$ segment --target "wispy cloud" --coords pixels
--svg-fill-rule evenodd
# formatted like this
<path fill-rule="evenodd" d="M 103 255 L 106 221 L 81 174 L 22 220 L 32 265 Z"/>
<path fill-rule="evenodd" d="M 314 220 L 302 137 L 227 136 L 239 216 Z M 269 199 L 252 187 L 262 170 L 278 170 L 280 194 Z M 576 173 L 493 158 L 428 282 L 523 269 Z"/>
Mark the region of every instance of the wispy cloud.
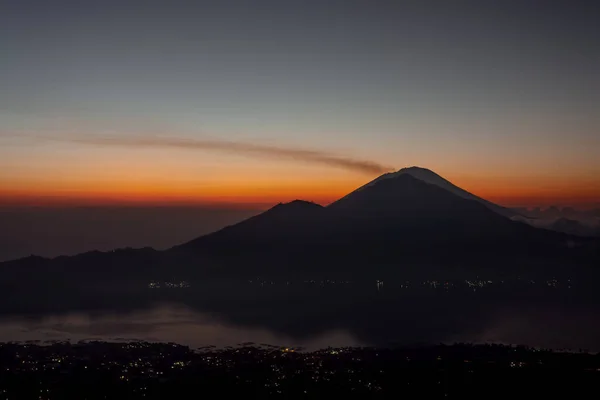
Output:
<path fill-rule="evenodd" d="M 342 156 L 322 151 L 306 149 L 282 147 L 244 142 L 215 140 L 206 140 L 186 138 L 103 135 L 90 135 L 88 136 L 62 136 L 46 137 L 47 139 L 92 145 L 115 146 L 137 148 L 174 148 L 188 150 L 200 150 L 217 151 L 263 157 L 291 159 L 306 163 L 315 163 L 337 167 L 364 173 L 379 173 L 388 172 L 393 169 L 375 162 L 347 156 Z"/>

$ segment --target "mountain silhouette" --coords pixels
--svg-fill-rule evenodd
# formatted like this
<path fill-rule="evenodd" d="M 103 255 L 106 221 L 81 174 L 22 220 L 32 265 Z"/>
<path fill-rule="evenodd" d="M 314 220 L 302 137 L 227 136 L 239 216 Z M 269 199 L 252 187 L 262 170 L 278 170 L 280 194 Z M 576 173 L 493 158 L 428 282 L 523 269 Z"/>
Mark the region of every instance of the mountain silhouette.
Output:
<path fill-rule="evenodd" d="M 383 180 L 398 178 L 403 175 L 409 175 L 424 182 L 437 186 L 462 198 L 479 202 L 497 213 L 509 217 L 513 217 L 519 214 L 515 211 L 495 204 L 479 197 L 455 185 L 429 169 L 414 166 L 412 167 L 403 168 L 397 171 L 384 174 L 356 190 L 356 191 L 347 196 L 353 195 L 353 193 L 361 191 Z"/>
<path fill-rule="evenodd" d="M 151 277 L 212 279 L 218 277 L 229 279 L 265 275 L 345 276 L 350 275 L 402 275 L 411 271 L 423 274 L 446 271 L 451 267 L 469 274 L 486 268 L 503 273 L 524 273 L 527 269 L 571 266 L 578 263 L 592 265 L 598 260 L 596 242 L 570 235 L 537 228 L 512 220 L 485 201 L 456 187 L 429 170 L 418 168 L 408 168 L 395 173 L 383 175 L 326 207 L 310 202 L 297 200 L 285 204 L 281 203 L 258 215 L 164 251 L 130 249 L 111 252 L 91 252 L 72 257 L 61 257 L 54 259 L 29 258 L 3 264 L 20 270 L 11 276 L 11 282 L 27 279 L 31 274 L 50 275 L 52 280 L 60 279 L 60 283 L 85 281 L 97 283 L 109 281 L 111 285 L 124 281 L 147 280 Z"/>
<path fill-rule="evenodd" d="M 207 264 L 227 265 L 231 274 L 245 273 L 249 268 L 259 273 L 293 273 L 300 271 L 340 273 L 340 270 L 357 272 L 374 263 L 391 266 L 398 271 L 398 263 L 460 264 L 497 263 L 512 259 L 549 258 L 561 259 L 567 240 L 567 235 L 535 228 L 523 223 L 514 221 L 490 209 L 488 205 L 474 199 L 466 199 L 437 185 L 428 183 L 408 173 L 399 173 L 377 179 L 326 207 L 302 201 L 280 204 L 254 217 L 171 249 L 180 259 L 203 258 Z"/>
<path fill-rule="evenodd" d="M 283 241 L 306 239 L 311 235 L 320 218 L 324 216 L 325 208 L 315 203 L 301 200 L 295 200 L 288 203 L 280 203 L 264 212 L 241 222 L 224 228 L 218 231 L 193 240 L 180 246 L 176 246 L 173 250 L 182 249 L 213 248 L 221 243 L 226 243 L 226 247 L 237 246 L 245 247 L 257 244 L 273 246 Z"/>
<path fill-rule="evenodd" d="M 524 234 L 546 237 L 553 236 L 524 224 L 515 222 L 495 212 L 479 201 L 464 198 L 439 186 L 414 177 L 412 173 L 397 173 L 384 175 L 326 207 L 322 207 L 317 204 L 298 200 L 285 204 L 280 204 L 263 213 L 209 235 L 204 236 L 177 247 L 179 249 L 214 248 L 224 241 L 227 247 L 257 244 L 271 245 L 300 240 L 304 240 L 306 244 L 318 243 L 359 242 L 363 244 L 396 241 L 400 238 L 409 242 L 422 241 L 425 246 L 437 241 L 453 242 L 468 240 L 469 247 L 475 241 L 498 239 L 513 240 Z"/>

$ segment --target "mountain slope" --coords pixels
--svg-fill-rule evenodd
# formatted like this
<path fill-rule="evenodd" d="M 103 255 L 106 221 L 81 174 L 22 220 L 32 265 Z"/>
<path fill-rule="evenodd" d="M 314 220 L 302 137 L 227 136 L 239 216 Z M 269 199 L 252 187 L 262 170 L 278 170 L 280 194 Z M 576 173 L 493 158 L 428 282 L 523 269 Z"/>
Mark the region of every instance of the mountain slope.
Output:
<path fill-rule="evenodd" d="M 384 180 L 397 178 L 403 175 L 409 175 L 424 182 L 437 186 L 450 192 L 462 198 L 476 201 L 484 205 L 499 214 L 508 217 L 513 217 L 519 214 L 516 211 L 497 205 L 470 193 L 448 181 L 429 169 L 418 167 L 408 167 L 395 172 L 384 174 L 356 190 L 355 192 L 361 191 L 368 187 L 372 186 L 376 183 Z"/>
<path fill-rule="evenodd" d="M 259 245 L 272 246 L 278 245 L 283 241 L 296 240 L 304 240 L 311 236 L 314 228 L 325 213 L 325 208 L 315 203 L 299 200 L 295 200 L 288 203 L 281 203 L 262 213 L 241 222 L 175 247 L 174 250 L 190 250 L 203 248 L 214 249 L 225 243 L 241 247 L 246 247 Z"/>
<path fill-rule="evenodd" d="M 600 225 L 596 226 L 585 224 L 579 221 L 566 218 L 562 217 L 554 221 L 548 228 L 555 231 L 567 233 L 567 234 L 587 237 L 598 236 L 600 233 Z"/>
<path fill-rule="evenodd" d="M 328 211 L 334 215 L 345 218 L 361 229 L 367 229 L 372 233 L 380 228 L 382 235 L 388 234 L 392 237 L 428 245 L 432 243 L 472 246 L 477 243 L 493 244 L 495 240 L 499 246 L 509 242 L 514 244 L 524 239 L 530 242 L 544 240 L 550 236 L 546 232 L 540 231 L 521 223 L 515 222 L 491 210 L 486 206 L 477 201 L 464 199 L 436 185 L 427 183 L 409 174 L 398 174 L 375 182 L 348 195 L 327 207 Z"/>

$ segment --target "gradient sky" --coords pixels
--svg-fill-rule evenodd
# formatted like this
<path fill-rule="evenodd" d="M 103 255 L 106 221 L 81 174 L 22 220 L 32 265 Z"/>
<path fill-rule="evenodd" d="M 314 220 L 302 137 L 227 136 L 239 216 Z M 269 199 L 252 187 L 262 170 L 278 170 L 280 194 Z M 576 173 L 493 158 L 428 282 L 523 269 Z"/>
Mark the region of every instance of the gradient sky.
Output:
<path fill-rule="evenodd" d="M 80 204 L 133 203 L 264 204 L 300 198 L 326 203 L 378 176 L 382 171 L 414 165 L 430 168 L 467 190 L 504 205 L 598 205 L 600 198 L 600 8 L 592 1 L 327 1 L 128 1 L 4 0 L 0 8 L 0 204 Z"/>

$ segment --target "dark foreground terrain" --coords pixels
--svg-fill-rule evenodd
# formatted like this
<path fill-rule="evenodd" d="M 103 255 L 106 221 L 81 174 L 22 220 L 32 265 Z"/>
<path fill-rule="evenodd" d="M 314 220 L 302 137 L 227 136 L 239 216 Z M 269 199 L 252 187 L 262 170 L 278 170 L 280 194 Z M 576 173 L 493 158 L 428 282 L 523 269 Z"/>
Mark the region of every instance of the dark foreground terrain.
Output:
<path fill-rule="evenodd" d="M 597 398 L 600 391 L 600 356 L 586 353 L 562 353 L 528 348 L 496 345 L 462 345 L 393 349 L 355 348 L 333 348 L 312 352 L 251 343 L 224 349 L 204 348 L 195 350 L 174 344 L 89 342 L 77 344 L 63 343 L 45 344 L 0 344 L 0 399 L 194 398 L 232 395 L 253 398 L 272 396 L 287 398 L 391 397 L 396 398 L 505 398 L 509 396 L 541 398 L 550 395 L 567 395 L 571 398 Z"/>

